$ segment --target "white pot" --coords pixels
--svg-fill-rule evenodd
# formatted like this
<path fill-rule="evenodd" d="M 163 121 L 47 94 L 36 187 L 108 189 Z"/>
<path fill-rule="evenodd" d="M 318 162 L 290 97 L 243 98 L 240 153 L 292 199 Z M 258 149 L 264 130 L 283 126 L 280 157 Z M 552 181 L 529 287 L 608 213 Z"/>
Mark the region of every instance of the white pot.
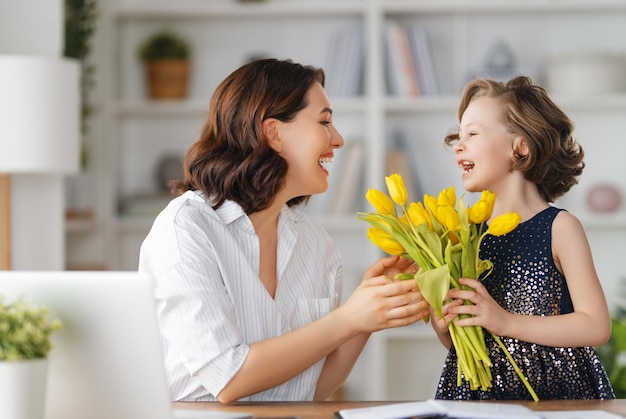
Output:
<path fill-rule="evenodd" d="M 0 418 L 23 419 L 43 419 L 44 415 L 46 383 L 47 379 L 47 359 L 36 359 L 38 360 L 18 361 L 0 361 Z"/>
<path fill-rule="evenodd" d="M 598 52 L 594 53 L 579 52 L 581 53 L 565 53 L 551 56 L 547 58 L 546 84 L 551 93 L 555 95 L 592 95 L 615 94 L 624 90 L 624 56 L 616 54 Z"/>

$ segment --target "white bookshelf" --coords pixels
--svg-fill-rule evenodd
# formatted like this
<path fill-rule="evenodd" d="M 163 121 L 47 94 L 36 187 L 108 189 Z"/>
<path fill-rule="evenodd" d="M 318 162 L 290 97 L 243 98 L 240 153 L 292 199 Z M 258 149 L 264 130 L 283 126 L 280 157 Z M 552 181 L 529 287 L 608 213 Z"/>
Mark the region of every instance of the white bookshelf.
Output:
<path fill-rule="evenodd" d="M 161 152 L 183 152 L 194 141 L 204 119 L 211 94 L 219 82 L 251 54 L 262 54 L 327 67 L 328 47 L 335 32 L 344 27 L 356 27 L 363 31 L 366 50 L 361 94 L 349 98 L 331 96 L 335 123 L 347 141 L 362 141 L 365 146 L 364 178 L 358 196 L 364 197 L 366 187 L 384 188 L 385 152 L 393 133 L 401 128 L 412 147 L 411 159 L 416 162 L 423 191 L 432 194 L 453 184 L 461 191 L 460 178 L 450 153 L 443 148 L 443 135 L 456 124 L 456 111 L 462 88 L 472 75 L 480 72 L 490 48 L 499 39 L 511 46 L 521 72 L 527 69 L 541 80 L 547 55 L 560 52 L 601 50 L 626 54 L 626 3 L 620 0 L 365 0 L 271 0 L 253 4 L 227 0 L 180 0 L 175 2 L 139 0 L 102 2 L 95 54 L 97 86 L 94 98 L 98 105 L 90 135 L 92 158 L 88 171 L 92 180 L 94 220 L 69 223 L 67 234 L 68 266 L 99 266 L 105 269 L 136 269 L 139 246 L 151 224 L 151 218 L 122 217 L 117 210 L 121 198 L 134 192 L 151 188 L 150 170 Z M 554 97 L 575 120 L 576 133 L 587 154 L 587 166 L 580 182 L 561 203 L 581 218 L 588 231 L 598 270 L 611 305 L 616 299 L 617 282 L 626 270 L 626 262 L 622 254 L 626 246 L 626 204 L 615 214 L 601 215 L 588 212 L 585 195 L 595 183 L 608 180 L 618 185 L 626 196 L 626 169 L 620 160 L 626 153 L 626 142 L 621 136 L 626 108 L 626 95 L 622 89 L 607 95 Z M 415 327 L 375 333 L 346 385 L 347 398 L 365 400 L 424 398 L 434 395 L 437 368 L 444 353 L 428 327 Z M 146 101 L 140 64 L 136 58 L 136 47 L 144 37 L 163 27 L 173 28 L 193 41 L 194 49 L 190 92 L 187 100 L 162 102 Z M 386 61 L 384 27 L 387 22 L 421 26 L 427 30 L 441 96 L 400 98 L 386 95 Z M 333 215 L 317 212 L 315 216 L 337 241 L 346 261 L 346 293 L 356 286 L 363 272 L 380 254 L 365 238 L 366 225 L 352 213 Z M 368 210 L 363 198 L 353 206 L 355 210 Z"/>

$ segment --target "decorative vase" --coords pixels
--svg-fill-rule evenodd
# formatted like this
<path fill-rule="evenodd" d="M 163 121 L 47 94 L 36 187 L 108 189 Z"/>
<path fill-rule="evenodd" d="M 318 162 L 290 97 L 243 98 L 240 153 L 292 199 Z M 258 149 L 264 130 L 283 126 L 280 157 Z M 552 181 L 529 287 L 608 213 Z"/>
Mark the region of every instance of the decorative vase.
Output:
<path fill-rule="evenodd" d="M 47 378 L 47 373 L 48 359 L 42 359 L 21 361 L 0 361 L 0 418 L 15 419 L 44 419 L 44 414 Z"/>
<path fill-rule="evenodd" d="M 146 63 L 145 67 L 146 71 L 149 95 L 151 99 L 183 99 L 187 94 L 189 74 L 189 60 L 167 59 L 163 60 L 157 60 Z"/>
<path fill-rule="evenodd" d="M 593 212 L 614 212 L 619 208 L 622 198 L 618 187 L 609 183 L 605 184 L 599 184 L 592 187 L 588 194 L 588 204 Z"/>

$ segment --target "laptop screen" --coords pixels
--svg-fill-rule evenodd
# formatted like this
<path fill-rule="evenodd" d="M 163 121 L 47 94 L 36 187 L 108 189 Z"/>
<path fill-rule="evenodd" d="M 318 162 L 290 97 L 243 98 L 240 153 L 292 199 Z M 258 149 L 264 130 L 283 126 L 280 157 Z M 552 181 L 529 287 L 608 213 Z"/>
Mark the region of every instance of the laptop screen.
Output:
<path fill-rule="evenodd" d="M 3 271 L 0 275 L 0 292 L 8 303 L 19 296 L 34 304 L 47 306 L 53 318 L 60 318 L 64 328 L 52 335 L 53 348 L 49 356 L 48 376 L 45 419 L 136 419 L 140 418 L 171 419 L 172 413 L 162 359 L 161 348 L 151 287 L 148 281 L 140 280 L 136 272 L 72 271 L 47 272 Z"/>

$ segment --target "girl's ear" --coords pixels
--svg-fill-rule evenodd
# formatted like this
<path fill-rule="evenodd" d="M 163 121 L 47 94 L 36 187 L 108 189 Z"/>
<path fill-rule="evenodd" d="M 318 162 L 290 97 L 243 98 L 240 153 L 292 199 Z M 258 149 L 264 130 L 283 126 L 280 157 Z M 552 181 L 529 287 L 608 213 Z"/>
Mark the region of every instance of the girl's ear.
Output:
<path fill-rule="evenodd" d="M 279 126 L 279 121 L 274 118 L 268 118 L 262 122 L 262 127 L 263 133 L 269 145 L 272 149 L 278 153 L 282 151 L 283 145 L 278 132 Z"/>
<path fill-rule="evenodd" d="M 518 156 L 528 156 L 528 155 L 530 151 L 528 145 L 526 141 L 523 137 L 519 136 L 515 138 L 513 145 L 513 149 Z"/>

